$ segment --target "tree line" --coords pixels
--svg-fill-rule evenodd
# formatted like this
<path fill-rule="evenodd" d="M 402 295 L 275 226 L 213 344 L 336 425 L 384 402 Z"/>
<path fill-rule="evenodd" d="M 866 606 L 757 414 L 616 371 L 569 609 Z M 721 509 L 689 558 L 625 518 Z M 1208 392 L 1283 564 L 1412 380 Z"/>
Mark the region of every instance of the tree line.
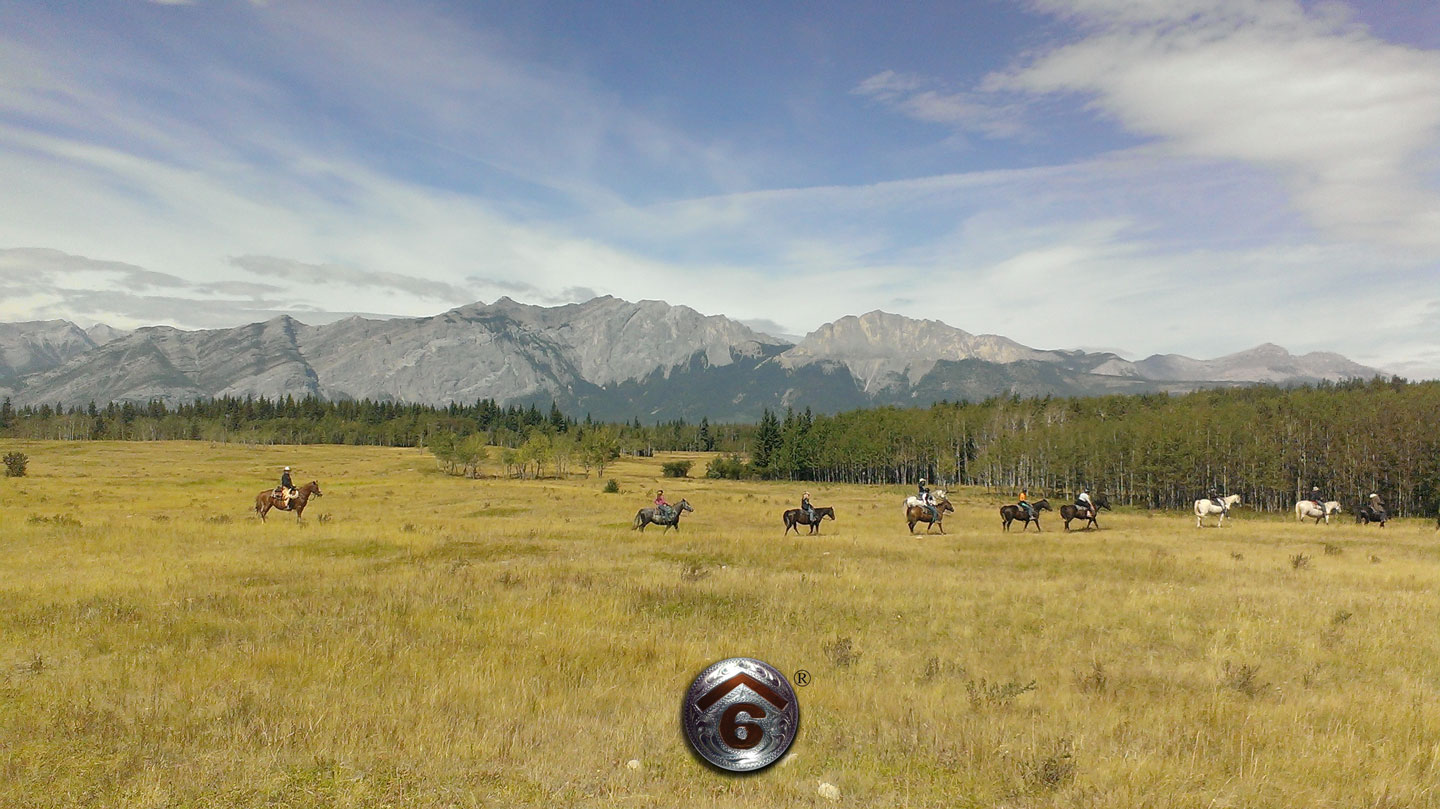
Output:
<path fill-rule="evenodd" d="M 492 399 L 443 407 L 366 399 L 337 401 L 288 397 L 220 397 L 173 405 L 157 400 L 142 404 L 129 402 L 82 406 L 47 405 L 14 407 L 8 397 L 0 403 L 0 437 L 69 440 L 198 440 L 258 444 L 339 444 L 429 448 L 442 469 L 456 475 L 474 475 L 482 461 L 492 457 L 516 476 L 564 475 L 573 468 L 600 469 L 624 452 L 744 450 L 751 430 L 748 425 L 712 425 L 704 418 L 697 424 L 678 419 L 644 426 L 637 417 L 630 423 L 605 424 L 565 415 L 553 401 L 546 411 L 535 404 L 502 406 Z"/>
<path fill-rule="evenodd" d="M 912 484 L 922 477 L 950 484 L 983 486 L 1010 494 L 1027 487 L 1032 497 L 1069 498 L 1085 486 L 1120 503 L 1155 508 L 1187 508 L 1211 487 L 1241 495 L 1245 504 L 1265 510 L 1287 510 L 1315 485 L 1350 510 L 1375 491 L 1396 514 L 1434 514 L 1440 497 L 1440 435 L 1434 424 L 1440 409 L 1440 383 L 1378 379 L 1295 388 L 1264 386 L 1210 390 L 1181 395 L 1157 394 L 1070 398 L 995 398 L 980 402 L 943 402 L 924 409 L 877 408 L 826 415 L 765 412 L 753 436 L 748 461 L 727 457 L 712 465 L 712 474 L 859 483 Z"/>
<path fill-rule="evenodd" d="M 1263 510 L 1286 510 L 1315 484 L 1350 509 L 1374 491 L 1398 514 L 1433 514 L 1440 497 L 1440 436 L 1433 423 L 1440 406 L 1440 383 L 1379 379 L 1296 388 L 1254 387 L 1208 390 L 1182 395 L 1155 394 L 1072 398 L 998 397 L 979 402 L 943 402 L 927 408 L 882 407 L 831 414 L 765 411 L 758 425 L 631 421 L 605 424 L 566 415 L 555 405 L 501 405 L 490 399 L 441 407 L 384 401 L 330 401 L 314 398 L 223 397 L 170 406 L 164 403 L 13 407 L 0 402 L 0 436 L 31 439 L 194 440 L 272 444 L 322 443 L 428 447 L 446 472 L 474 475 L 484 460 L 495 460 L 511 475 L 534 477 L 603 468 L 622 452 L 713 451 L 721 453 L 707 468 L 709 476 L 909 485 L 924 477 L 944 485 L 974 485 L 1010 494 L 1025 486 L 1033 497 L 1068 498 L 1085 485 L 1118 503 L 1155 508 L 1186 508 L 1213 486 Z"/>

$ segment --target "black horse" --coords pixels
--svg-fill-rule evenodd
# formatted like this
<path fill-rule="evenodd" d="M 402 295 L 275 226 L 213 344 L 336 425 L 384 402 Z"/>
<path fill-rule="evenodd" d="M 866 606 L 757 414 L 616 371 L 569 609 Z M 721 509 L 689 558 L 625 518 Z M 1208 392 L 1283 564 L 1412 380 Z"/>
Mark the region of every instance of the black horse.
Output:
<path fill-rule="evenodd" d="M 667 532 L 672 526 L 678 533 L 680 518 L 683 512 L 691 512 L 695 510 L 683 498 L 672 510 L 668 515 L 658 516 L 655 508 L 643 508 L 638 511 L 633 522 L 632 530 L 637 529 L 643 531 L 648 524 L 658 524 L 664 526 Z"/>
<path fill-rule="evenodd" d="M 1026 530 L 1030 522 L 1034 522 L 1038 531 L 1042 531 L 1039 520 L 1039 512 L 1043 510 L 1052 510 L 1047 499 L 1042 499 L 1031 504 L 1034 510 L 1034 517 L 1030 517 L 1030 513 L 1016 504 L 1010 504 L 1000 507 L 999 512 L 1003 520 L 1002 529 L 1008 531 L 1012 522 L 1018 519 L 1023 521 L 1022 531 Z"/>
<path fill-rule="evenodd" d="M 1087 510 L 1072 504 L 1065 504 L 1060 507 L 1059 512 L 1060 517 L 1064 522 L 1065 531 L 1070 531 L 1070 521 L 1077 519 L 1085 519 L 1088 523 L 1083 527 L 1087 529 L 1094 528 L 1098 530 L 1096 519 L 1099 509 L 1112 510 L 1107 497 L 1102 494 L 1091 497 L 1095 508 Z"/>
<path fill-rule="evenodd" d="M 782 517 L 786 530 L 786 536 L 792 528 L 799 534 L 797 525 L 808 525 L 810 529 L 809 534 L 818 534 L 821 521 L 827 517 L 833 521 L 835 517 L 834 507 L 817 507 L 813 509 L 815 516 L 813 524 L 808 514 L 802 509 L 791 509 L 784 511 Z"/>
<path fill-rule="evenodd" d="M 1388 514 L 1383 508 L 1377 510 L 1367 503 L 1356 509 L 1356 523 L 1363 525 L 1375 523 L 1383 528 L 1388 520 Z M 1437 527 L 1440 527 L 1440 522 L 1437 522 Z"/>

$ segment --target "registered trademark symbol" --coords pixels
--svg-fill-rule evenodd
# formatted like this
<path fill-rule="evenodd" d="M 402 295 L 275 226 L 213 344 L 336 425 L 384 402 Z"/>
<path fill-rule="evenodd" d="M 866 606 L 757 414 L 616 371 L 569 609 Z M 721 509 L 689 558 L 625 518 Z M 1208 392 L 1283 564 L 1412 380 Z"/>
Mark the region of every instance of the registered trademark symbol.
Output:
<path fill-rule="evenodd" d="M 807 687 L 810 683 L 811 674 L 805 669 L 801 669 L 796 671 L 794 678 L 797 685 L 801 687 Z"/>

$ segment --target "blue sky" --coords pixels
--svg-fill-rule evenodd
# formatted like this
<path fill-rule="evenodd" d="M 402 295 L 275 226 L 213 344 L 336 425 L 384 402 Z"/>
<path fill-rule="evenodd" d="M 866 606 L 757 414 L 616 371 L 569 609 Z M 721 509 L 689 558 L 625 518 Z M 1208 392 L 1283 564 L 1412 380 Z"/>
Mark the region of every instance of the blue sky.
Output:
<path fill-rule="evenodd" d="M 0 3 L 0 320 L 67 318 L 83 325 L 220 327 L 288 313 L 313 323 L 354 312 L 414 316 L 502 296 L 548 305 L 604 294 L 665 300 L 798 335 L 841 316 L 880 308 L 1049 348 L 1111 348 L 1136 358 L 1163 351 L 1210 358 L 1272 340 L 1296 351 L 1328 350 L 1414 377 L 1440 377 L 1440 5 L 1432 2 L 1300 3 L 1287 0 L 1045 0 L 914 3 L 494 3 L 154 2 Z"/>

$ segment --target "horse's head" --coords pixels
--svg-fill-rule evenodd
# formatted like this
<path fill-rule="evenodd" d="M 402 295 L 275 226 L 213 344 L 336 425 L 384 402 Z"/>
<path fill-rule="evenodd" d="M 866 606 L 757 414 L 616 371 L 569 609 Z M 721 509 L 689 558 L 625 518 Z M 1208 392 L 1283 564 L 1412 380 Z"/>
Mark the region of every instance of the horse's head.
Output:
<path fill-rule="evenodd" d="M 317 482 L 312 480 L 307 486 L 307 487 L 314 496 L 318 497 L 323 496 L 323 494 Z"/>
<path fill-rule="evenodd" d="M 677 504 L 676 508 L 680 511 L 694 512 L 693 507 L 688 504 L 688 500 L 683 499 Z"/>
<path fill-rule="evenodd" d="M 937 502 L 947 499 L 947 494 L 946 490 L 940 489 L 936 489 L 932 494 L 932 498 Z"/>
<path fill-rule="evenodd" d="M 1330 514 L 1341 513 L 1343 509 L 1338 501 L 1327 501 L 1324 505 L 1326 512 Z"/>
<path fill-rule="evenodd" d="M 1048 510 L 1053 510 L 1047 499 L 1042 499 L 1032 504 L 1032 505 L 1037 511 Z"/>
<path fill-rule="evenodd" d="M 835 512 L 833 507 L 823 507 L 825 508 L 816 509 L 820 519 L 824 519 L 826 516 L 833 520 L 835 520 Z"/>
<path fill-rule="evenodd" d="M 942 511 L 954 512 L 954 508 L 948 499 L 942 496 L 937 499 L 935 505 Z"/>

